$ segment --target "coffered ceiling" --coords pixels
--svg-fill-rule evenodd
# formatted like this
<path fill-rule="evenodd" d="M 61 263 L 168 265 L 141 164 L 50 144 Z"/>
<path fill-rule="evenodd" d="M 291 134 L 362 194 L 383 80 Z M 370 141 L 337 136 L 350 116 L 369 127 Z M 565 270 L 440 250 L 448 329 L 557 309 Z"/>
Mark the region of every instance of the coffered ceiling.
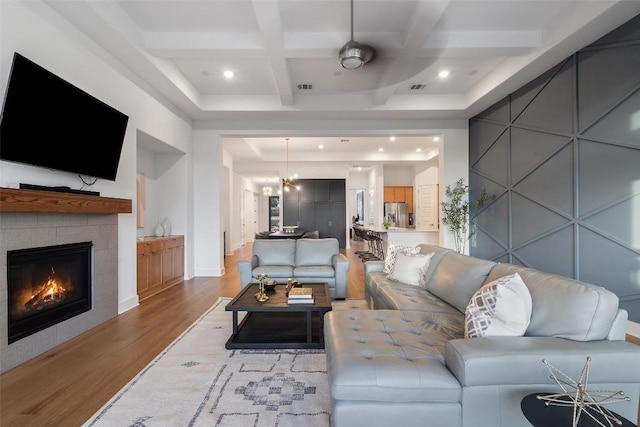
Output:
<path fill-rule="evenodd" d="M 373 61 L 356 70 L 343 69 L 336 58 L 339 50 L 350 38 L 350 0 L 44 0 L 46 4 L 116 59 L 115 66 L 179 115 L 195 122 L 211 120 L 319 120 L 466 119 L 476 114 L 579 49 L 586 46 L 640 12 L 640 2 L 610 0 L 354 0 L 354 40 L 374 47 L 376 54 Z M 303 157 L 315 152 L 318 158 L 345 157 L 361 143 L 371 150 L 384 142 L 331 132 L 322 138 L 300 138 L 290 149 Z M 281 135 L 271 140 L 236 138 L 225 141 L 225 148 L 249 159 L 283 156 L 284 144 Z M 419 147 L 410 140 L 399 139 L 395 149 L 396 157 L 408 156 Z M 340 139 L 352 139 L 350 145 L 338 143 Z M 232 71 L 233 78 L 224 78 L 224 71 Z M 324 143 L 326 149 L 319 154 L 317 146 Z M 377 135 L 384 140 L 391 135 Z"/>

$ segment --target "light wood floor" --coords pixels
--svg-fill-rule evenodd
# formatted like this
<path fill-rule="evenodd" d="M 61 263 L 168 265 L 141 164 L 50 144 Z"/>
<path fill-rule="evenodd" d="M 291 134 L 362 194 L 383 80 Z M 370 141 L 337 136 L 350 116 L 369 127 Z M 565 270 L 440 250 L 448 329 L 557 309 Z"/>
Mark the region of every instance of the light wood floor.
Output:
<path fill-rule="evenodd" d="M 225 276 L 218 278 L 198 278 L 192 279 L 145 300 L 137 307 L 27 362 L 0 376 L 0 426 L 6 427 L 11 426 L 80 426 L 153 359 L 161 351 L 207 310 L 220 297 L 233 297 L 239 290 L 239 280 L 236 264 L 238 260 L 248 258 L 251 251 L 250 243 L 225 259 Z M 363 264 L 354 252 L 363 249 L 363 242 L 352 242 L 352 247 L 344 252 L 351 261 L 347 298 L 364 298 Z"/>

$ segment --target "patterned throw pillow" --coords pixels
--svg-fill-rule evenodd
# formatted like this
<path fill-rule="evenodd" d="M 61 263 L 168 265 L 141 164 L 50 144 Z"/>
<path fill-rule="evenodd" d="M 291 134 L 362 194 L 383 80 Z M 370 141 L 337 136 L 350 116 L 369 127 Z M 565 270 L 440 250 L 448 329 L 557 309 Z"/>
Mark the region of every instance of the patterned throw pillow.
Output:
<path fill-rule="evenodd" d="M 384 273 L 389 274 L 392 272 L 393 266 L 396 260 L 396 254 L 401 253 L 408 255 L 417 255 L 420 251 L 420 247 L 413 247 L 400 245 L 390 242 L 387 248 L 384 261 L 385 263 L 383 271 Z"/>
<path fill-rule="evenodd" d="M 424 277 L 434 253 L 426 254 L 406 255 L 400 251 L 396 256 L 396 261 L 390 274 L 389 277 L 400 282 L 415 286 L 425 287 L 424 281 Z"/>
<path fill-rule="evenodd" d="M 481 287 L 472 297 L 465 311 L 465 338 L 471 338 L 487 336 L 523 336 L 530 322 L 532 307 L 532 300 L 528 288 L 517 273 L 494 280 Z"/>

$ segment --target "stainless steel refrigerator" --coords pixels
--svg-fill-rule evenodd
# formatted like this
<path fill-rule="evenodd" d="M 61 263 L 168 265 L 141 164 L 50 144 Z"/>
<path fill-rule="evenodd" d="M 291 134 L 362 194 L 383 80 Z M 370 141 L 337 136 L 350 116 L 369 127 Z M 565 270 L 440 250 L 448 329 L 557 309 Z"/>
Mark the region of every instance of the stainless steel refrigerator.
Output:
<path fill-rule="evenodd" d="M 384 203 L 384 216 L 385 220 L 389 221 L 393 227 L 399 227 L 406 228 L 408 225 L 408 203 L 403 203 L 394 202 L 392 203 Z"/>

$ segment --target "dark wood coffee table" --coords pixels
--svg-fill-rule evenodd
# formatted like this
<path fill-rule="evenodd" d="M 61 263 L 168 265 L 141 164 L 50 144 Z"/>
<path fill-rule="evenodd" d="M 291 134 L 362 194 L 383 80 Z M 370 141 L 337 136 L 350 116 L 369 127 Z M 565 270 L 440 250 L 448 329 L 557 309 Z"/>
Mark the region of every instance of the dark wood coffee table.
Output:
<path fill-rule="evenodd" d="M 314 304 L 287 304 L 286 285 L 277 284 L 273 291 L 268 291 L 269 300 L 265 302 L 258 302 L 254 296 L 258 290 L 258 283 L 252 283 L 243 288 L 237 296 L 225 307 L 225 311 L 232 311 L 233 317 L 233 333 L 225 344 L 226 349 L 281 349 L 285 348 L 304 349 L 324 349 L 323 315 L 331 309 L 331 299 L 327 283 L 305 283 L 300 286 L 313 288 Z M 238 312 L 246 312 L 244 317 L 238 324 Z"/>

